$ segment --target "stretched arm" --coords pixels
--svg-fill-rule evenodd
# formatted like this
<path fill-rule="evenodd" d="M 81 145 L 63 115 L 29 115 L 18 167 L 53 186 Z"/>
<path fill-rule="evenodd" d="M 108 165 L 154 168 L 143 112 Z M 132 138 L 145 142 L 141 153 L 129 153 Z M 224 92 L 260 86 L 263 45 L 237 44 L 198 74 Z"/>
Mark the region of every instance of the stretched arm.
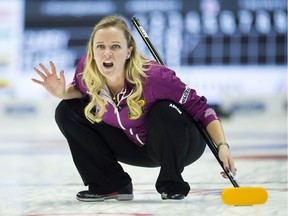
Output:
<path fill-rule="evenodd" d="M 223 165 L 225 169 L 229 169 L 232 173 L 234 175 L 236 175 L 237 168 L 236 170 L 233 159 L 230 153 L 229 148 L 227 145 L 219 145 L 221 143 L 226 143 L 226 139 L 225 137 L 223 128 L 221 123 L 219 120 L 215 120 L 208 124 L 207 128 L 206 128 L 208 133 L 216 144 L 218 145 L 218 152 L 220 160 L 223 162 Z M 222 176 L 226 178 L 226 174 L 223 172 L 221 172 Z"/>
<path fill-rule="evenodd" d="M 82 96 L 81 92 L 77 89 L 74 85 L 70 84 L 66 86 L 65 76 L 64 75 L 64 71 L 62 70 L 60 71 L 59 76 L 58 76 L 56 72 L 56 68 L 53 62 L 51 61 L 50 60 L 50 65 L 51 71 L 47 69 L 44 65 L 40 63 L 39 66 L 41 69 L 40 71 L 38 68 L 34 68 L 34 70 L 43 80 L 43 81 L 32 78 L 32 81 L 38 84 L 43 86 L 50 94 L 58 98 L 62 99 L 66 99 L 81 98 Z"/>

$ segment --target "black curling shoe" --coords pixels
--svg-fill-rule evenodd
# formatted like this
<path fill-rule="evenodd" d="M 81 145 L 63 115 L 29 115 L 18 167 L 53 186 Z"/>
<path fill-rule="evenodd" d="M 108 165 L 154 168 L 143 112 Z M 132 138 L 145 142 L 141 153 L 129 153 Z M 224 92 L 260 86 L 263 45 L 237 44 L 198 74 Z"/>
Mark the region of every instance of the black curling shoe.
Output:
<path fill-rule="evenodd" d="M 120 190 L 119 191 L 101 195 L 93 193 L 87 190 L 85 191 L 78 192 L 76 196 L 76 199 L 80 201 L 87 202 L 97 202 L 106 200 L 111 199 L 115 199 L 119 201 L 126 201 L 133 200 L 134 196 L 133 195 L 133 188 L 131 183 L 125 187 Z"/>
<path fill-rule="evenodd" d="M 163 192 L 161 195 L 162 200 L 181 200 L 185 198 L 185 195 L 180 193 L 176 194 L 178 193 L 167 193 Z"/>

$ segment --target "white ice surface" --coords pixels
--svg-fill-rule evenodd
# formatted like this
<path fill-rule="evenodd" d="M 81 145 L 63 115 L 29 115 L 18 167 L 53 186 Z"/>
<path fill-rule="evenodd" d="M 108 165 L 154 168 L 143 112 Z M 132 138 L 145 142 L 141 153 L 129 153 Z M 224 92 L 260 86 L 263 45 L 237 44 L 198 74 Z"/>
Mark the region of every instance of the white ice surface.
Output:
<path fill-rule="evenodd" d="M 162 201 L 154 186 L 158 174 L 159 168 L 142 168 L 123 165 L 124 169 L 129 173 L 133 180 L 135 200 L 126 202 L 110 201 L 95 203 L 78 202 L 75 198 L 77 192 L 85 189 L 74 165 L 67 144 L 55 125 L 52 113 L 51 118 L 39 120 L 15 118 L 11 119 L 1 119 L 0 128 L 0 216 L 7 216 L 53 216 L 77 215 L 82 216 L 100 215 L 107 216 L 117 215 L 122 216 L 146 216 L 161 215 L 182 216 L 199 215 L 248 216 L 252 215 L 263 216 L 287 216 L 287 118 L 284 116 L 280 118 L 254 117 L 244 118 L 240 116 L 229 119 L 223 119 L 223 123 L 235 162 L 238 170 L 237 179 L 241 186 L 259 186 L 267 189 L 269 196 L 267 203 L 263 205 L 247 206 L 242 207 L 228 206 L 222 203 L 220 196 L 222 189 L 232 187 L 231 183 L 220 176 L 221 169 L 208 148 L 203 156 L 195 163 L 185 168 L 183 175 L 184 179 L 190 184 L 191 190 L 186 199 L 179 201 Z"/>

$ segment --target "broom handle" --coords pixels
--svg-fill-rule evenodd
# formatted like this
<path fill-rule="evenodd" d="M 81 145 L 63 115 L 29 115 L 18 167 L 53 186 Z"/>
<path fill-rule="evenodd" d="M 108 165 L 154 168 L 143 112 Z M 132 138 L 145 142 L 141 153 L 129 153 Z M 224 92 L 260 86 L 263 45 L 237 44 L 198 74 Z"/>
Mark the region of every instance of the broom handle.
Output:
<path fill-rule="evenodd" d="M 196 125 L 203 138 L 212 152 L 215 157 L 219 163 L 223 170 L 226 174 L 230 181 L 234 187 L 239 187 L 238 183 L 237 182 L 231 173 L 231 171 L 224 168 L 223 163 L 220 159 L 218 155 L 218 151 L 215 144 L 206 131 L 199 123 L 196 123 Z M 153 45 L 148 36 L 148 35 L 142 26 L 139 20 L 135 17 L 134 16 L 131 20 L 133 24 L 139 33 L 145 43 L 149 49 L 151 53 L 157 62 L 165 66 L 165 64 L 164 62 Z"/>
<path fill-rule="evenodd" d="M 142 38 L 146 45 L 149 49 L 156 61 L 161 64 L 165 66 L 165 64 L 164 62 L 153 45 L 148 36 L 148 35 L 142 26 L 139 20 L 135 17 L 134 16 L 131 20 L 134 25 Z"/>
<path fill-rule="evenodd" d="M 196 123 L 196 125 L 203 138 L 206 142 L 211 151 L 215 157 L 226 174 L 230 181 L 234 187 L 239 187 L 239 185 L 232 174 L 230 170 L 226 170 L 223 165 L 223 163 L 220 159 L 218 155 L 218 150 L 215 143 L 214 142 L 204 128 L 198 123 Z"/>

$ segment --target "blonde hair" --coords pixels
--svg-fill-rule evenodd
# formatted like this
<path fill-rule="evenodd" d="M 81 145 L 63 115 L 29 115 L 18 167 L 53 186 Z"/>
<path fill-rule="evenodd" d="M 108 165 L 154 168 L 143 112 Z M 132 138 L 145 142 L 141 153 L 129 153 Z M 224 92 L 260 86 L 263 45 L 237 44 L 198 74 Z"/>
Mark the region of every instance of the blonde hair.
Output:
<path fill-rule="evenodd" d="M 118 29 L 122 30 L 127 41 L 127 47 L 133 47 L 133 49 L 129 59 L 126 60 L 124 71 L 125 69 L 125 77 L 128 82 L 133 85 L 133 92 L 127 99 L 127 104 L 129 108 L 129 119 L 135 119 L 139 118 L 142 114 L 142 108 L 137 102 L 140 98 L 142 94 L 143 90 L 143 79 L 147 76 L 145 72 L 149 69 L 149 64 L 150 60 L 144 59 L 137 49 L 136 43 L 127 25 L 121 18 L 114 16 L 109 16 L 102 19 L 94 28 L 89 40 L 87 50 L 87 54 L 86 65 L 83 72 L 83 79 L 91 95 L 91 100 L 85 108 L 84 112 L 86 117 L 89 121 L 93 123 L 102 121 L 102 118 L 106 111 L 107 101 L 100 97 L 99 94 L 100 90 L 104 87 L 105 83 L 105 78 L 100 72 L 93 57 L 93 39 L 95 34 L 98 30 L 110 27 L 115 27 Z M 91 110 L 97 110 L 94 112 Z"/>

